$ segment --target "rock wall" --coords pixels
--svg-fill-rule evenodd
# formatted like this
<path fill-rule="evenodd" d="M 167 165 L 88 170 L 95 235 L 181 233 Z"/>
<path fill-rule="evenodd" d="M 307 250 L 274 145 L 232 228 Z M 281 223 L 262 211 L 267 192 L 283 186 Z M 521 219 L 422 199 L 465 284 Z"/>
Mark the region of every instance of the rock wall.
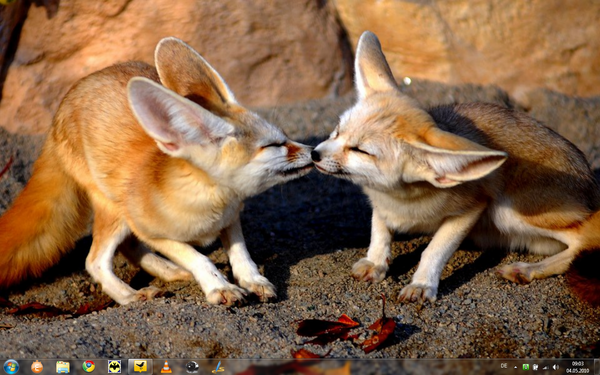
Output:
<path fill-rule="evenodd" d="M 61 99 L 75 81 L 88 74 L 115 63 L 133 59 L 153 63 L 153 52 L 158 41 L 165 36 L 179 37 L 197 49 L 221 74 L 230 85 L 240 102 L 247 105 L 271 105 L 327 96 L 345 92 L 351 88 L 351 58 L 340 42 L 341 29 L 334 15 L 331 4 L 314 0 L 282 0 L 260 1 L 234 0 L 205 1 L 187 0 L 170 1 L 148 0 L 60 0 L 57 12 L 50 18 L 44 8 L 31 7 L 24 25 L 14 60 L 9 69 L 0 104 L 0 124 L 12 132 L 31 133 L 43 132 L 47 129 Z"/>
<path fill-rule="evenodd" d="M 600 94 L 600 2 L 592 0 L 457 0 L 450 1 L 430 0 L 334 0 L 353 47 L 364 30 L 370 30 L 379 36 L 384 50 L 397 77 L 412 76 L 453 84 L 462 83 L 495 84 L 516 95 L 536 87 L 542 87 L 569 95 L 588 96 Z"/>
<path fill-rule="evenodd" d="M 190 43 L 224 76 L 241 102 L 253 106 L 274 105 L 341 94 L 351 89 L 352 51 L 362 31 L 371 30 L 378 35 L 397 78 L 409 76 L 452 84 L 469 83 L 498 85 L 517 100 L 526 99 L 529 91 L 542 88 L 569 95 L 584 96 L 600 95 L 600 2 L 595 0 L 284 0 L 180 0 L 173 2 L 154 0 L 17 0 L 12 5 L 0 6 L 0 67 L 5 67 L 0 78 L 0 86 L 6 74 L 0 105 L 0 125 L 13 132 L 40 133 L 47 129 L 61 99 L 74 82 L 84 76 L 114 63 L 134 59 L 152 63 L 154 47 L 163 36 L 176 36 Z M 8 69 L 3 62 L 10 43 L 16 44 L 18 48 Z M 20 22 L 26 18 L 20 38 L 14 36 Z"/>

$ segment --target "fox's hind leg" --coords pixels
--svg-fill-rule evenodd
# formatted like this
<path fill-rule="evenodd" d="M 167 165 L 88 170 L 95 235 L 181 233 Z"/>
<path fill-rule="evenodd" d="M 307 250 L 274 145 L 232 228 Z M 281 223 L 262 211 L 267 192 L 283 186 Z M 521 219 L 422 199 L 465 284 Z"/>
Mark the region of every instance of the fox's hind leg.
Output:
<path fill-rule="evenodd" d="M 239 217 L 228 227 L 223 230 L 221 234 L 221 240 L 223 245 L 227 252 L 234 277 L 239 285 L 259 297 L 261 301 L 267 301 L 268 299 L 276 297 L 276 290 L 273 284 L 270 283 L 268 279 L 261 275 L 256 265 L 251 258 L 247 250 L 240 222 Z"/>
<path fill-rule="evenodd" d="M 159 256 L 151 251 L 133 236 L 129 237 L 127 246 L 120 247 L 122 253 L 133 263 L 139 266 L 151 275 L 168 282 L 176 281 L 180 280 L 185 281 L 193 279 L 193 275 L 189 272 L 183 269 L 172 262 Z"/>
<path fill-rule="evenodd" d="M 100 208 L 98 204 L 94 204 L 94 210 L 95 212 L 93 230 L 93 240 L 89 255 L 86 260 L 86 269 L 95 281 L 102 285 L 102 290 L 118 303 L 123 305 L 134 301 L 151 299 L 157 294 L 158 289 L 154 287 L 148 287 L 136 291 L 116 276 L 113 272 L 113 260 L 114 254 L 118 246 L 130 233 L 130 231 L 126 224 L 116 216 L 111 214 L 110 211 Z"/>
<path fill-rule="evenodd" d="M 503 266 L 497 269 L 497 273 L 501 276 L 511 281 L 519 283 L 528 283 L 535 279 L 539 279 L 561 274 L 565 273 L 574 258 L 581 249 L 576 246 L 570 246 L 570 247 L 537 263 L 529 263 L 519 262 Z"/>

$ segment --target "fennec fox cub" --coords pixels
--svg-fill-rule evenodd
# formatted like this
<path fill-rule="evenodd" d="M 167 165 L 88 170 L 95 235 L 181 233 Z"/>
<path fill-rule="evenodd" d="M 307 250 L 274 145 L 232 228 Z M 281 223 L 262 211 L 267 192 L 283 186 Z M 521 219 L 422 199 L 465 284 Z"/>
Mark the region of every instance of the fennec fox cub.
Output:
<path fill-rule="evenodd" d="M 250 291 L 265 300 L 275 296 L 275 288 L 258 270 L 247 251 L 240 222 L 243 200 L 276 185 L 304 175 L 311 170 L 310 147 L 289 140 L 281 130 L 240 105 L 223 79 L 195 50 L 176 38 L 164 38 L 155 50 L 156 69 L 144 63 L 133 62 L 116 65 L 95 73 L 79 81 L 62 101 L 30 181 L 0 221 L 0 286 L 6 287 L 28 276 L 38 276 L 61 257 L 85 231 L 89 218 L 93 215 L 93 241 L 85 267 L 107 294 L 120 304 L 152 298 L 158 290 L 152 287 L 134 290 L 113 274 L 112 261 L 116 248 L 131 234 L 172 261 L 165 260 L 142 246 L 123 251 L 149 273 L 166 280 L 196 278 L 210 304 L 231 304 L 241 300 Z M 219 236 L 229 257 L 233 275 L 239 286 L 229 283 L 207 257 L 196 251 L 192 245 L 208 245 Z"/>
<path fill-rule="evenodd" d="M 598 258 L 600 241 L 600 197 L 597 183 L 582 153 L 572 144 L 548 128 L 524 114 L 494 105 L 478 103 L 445 106 L 426 111 L 414 100 L 401 93 L 382 52 L 377 36 L 366 31 L 360 39 L 356 53 L 355 68 L 358 103 L 341 116 L 340 123 L 327 140 L 318 145 L 312 153 L 313 162 L 320 172 L 349 180 L 363 187 L 373 207 L 371 240 L 367 256 L 356 263 L 351 271 L 357 279 L 376 282 L 383 279 L 388 268 L 393 231 L 433 234 L 410 284 L 400 291 L 399 299 L 405 301 L 435 301 L 442 268 L 465 238 L 469 238 L 482 247 L 521 249 L 552 256 L 538 263 L 515 263 L 498 269 L 501 275 L 512 281 L 525 282 L 565 272 L 577 254 L 588 248 L 585 256 Z M 599 303 L 600 287 L 596 276 L 596 285 L 587 289 L 587 299 Z M 582 283 L 589 287 L 589 279 Z"/>

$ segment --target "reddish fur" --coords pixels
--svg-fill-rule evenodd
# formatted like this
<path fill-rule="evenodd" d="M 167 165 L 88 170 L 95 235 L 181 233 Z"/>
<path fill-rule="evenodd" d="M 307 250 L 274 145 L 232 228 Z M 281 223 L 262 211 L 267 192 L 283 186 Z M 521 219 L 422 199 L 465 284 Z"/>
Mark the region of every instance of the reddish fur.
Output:
<path fill-rule="evenodd" d="M 600 248 L 596 247 L 582 251 L 575 257 L 567 274 L 569 284 L 574 294 L 594 307 L 600 307 Z"/>
<path fill-rule="evenodd" d="M 64 253 L 72 248 L 75 242 L 85 231 L 90 212 L 87 198 L 73 180 L 65 174 L 56 162 L 56 156 L 46 148 L 35 164 L 33 176 L 11 207 L 0 219 L 0 289 L 17 283 L 30 276 L 40 276 L 43 271 L 56 263 Z"/>
<path fill-rule="evenodd" d="M 289 143 L 285 145 L 286 146 L 288 150 L 287 157 L 288 161 L 292 161 L 295 160 L 296 156 L 297 153 L 301 151 L 301 148 L 293 144 Z"/>

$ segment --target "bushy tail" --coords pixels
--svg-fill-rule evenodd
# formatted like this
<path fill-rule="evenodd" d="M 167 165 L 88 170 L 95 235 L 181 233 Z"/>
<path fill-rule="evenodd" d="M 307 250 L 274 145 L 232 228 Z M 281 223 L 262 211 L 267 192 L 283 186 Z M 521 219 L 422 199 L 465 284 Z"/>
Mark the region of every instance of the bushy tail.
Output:
<path fill-rule="evenodd" d="M 57 157 L 48 147 L 44 147 L 42 154 L 35 164 L 31 179 L 12 205 L 0 219 L 0 290 L 12 285 L 28 277 L 39 277 L 44 270 L 57 263 L 63 254 L 74 247 L 74 243 L 86 230 L 90 214 L 90 207 L 86 194 L 71 177 L 66 174 L 58 163 Z"/>
<path fill-rule="evenodd" d="M 583 300 L 595 307 L 600 307 L 600 211 L 594 214 L 590 220 L 585 223 L 584 232 L 587 238 L 586 241 L 589 245 L 584 247 L 584 250 L 579 252 L 572 262 L 567 272 L 567 278 L 573 293 Z"/>

